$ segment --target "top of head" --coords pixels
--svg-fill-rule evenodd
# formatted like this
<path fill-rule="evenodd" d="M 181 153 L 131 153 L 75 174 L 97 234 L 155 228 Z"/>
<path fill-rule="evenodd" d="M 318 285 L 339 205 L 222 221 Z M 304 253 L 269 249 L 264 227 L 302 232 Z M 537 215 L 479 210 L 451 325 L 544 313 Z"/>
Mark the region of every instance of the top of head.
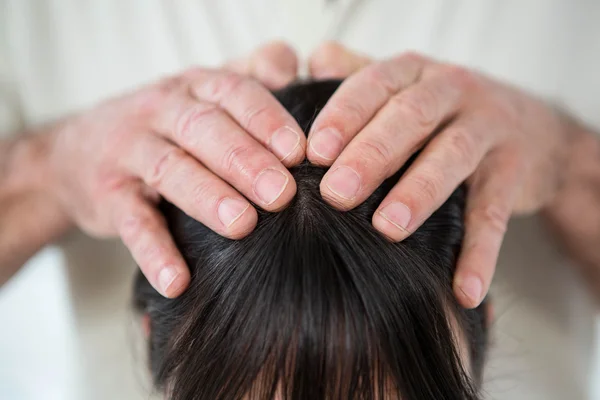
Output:
<path fill-rule="evenodd" d="M 319 185 L 326 169 L 305 162 L 290 170 L 297 184 L 297 194 L 288 208 L 276 213 L 260 212 L 256 230 L 243 240 L 234 241 L 219 236 L 169 203 L 161 204 L 170 229 L 192 272 L 192 285 L 179 299 L 162 299 L 144 280 L 136 289 L 136 297 L 151 316 L 151 366 L 157 383 L 165 385 L 172 398 L 181 399 L 289 398 L 296 399 L 378 398 L 429 399 L 475 399 L 475 388 L 468 376 L 479 379 L 485 338 L 481 310 L 465 311 L 457 306 L 452 295 L 452 275 L 462 238 L 464 191 L 461 187 L 421 228 L 402 243 L 391 243 L 374 230 L 371 224 L 372 213 L 398 178 L 400 173 L 384 182 L 366 202 L 348 212 L 336 211 L 321 198 Z M 315 116 L 339 85 L 337 81 L 296 84 L 275 94 L 307 132 Z M 456 344 L 459 336 L 465 340 L 471 372 L 465 375 Z"/>

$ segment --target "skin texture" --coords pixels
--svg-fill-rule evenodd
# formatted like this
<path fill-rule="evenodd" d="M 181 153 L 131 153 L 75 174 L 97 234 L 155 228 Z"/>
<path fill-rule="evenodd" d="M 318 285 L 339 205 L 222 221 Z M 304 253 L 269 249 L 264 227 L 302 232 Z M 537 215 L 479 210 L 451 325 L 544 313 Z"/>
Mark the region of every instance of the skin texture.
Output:
<path fill-rule="evenodd" d="M 599 242 L 600 166 L 597 137 L 588 129 L 527 94 L 462 67 L 444 64 L 413 53 L 377 62 L 332 42 L 320 46 L 308 60 L 313 78 L 349 77 L 317 119 L 307 145 L 303 135 L 282 140 L 288 150 L 276 150 L 274 132 L 283 127 L 300 130 L 266 90 L 281 87 L 296 78 L 298 60 L 294 51 L 283 43 L 271 43 L 219 70 L 195 69 L 107 102 L 83 114 L 37 129 L 37 134 L 10 141 L 0 141 L 0 284 L 6 281 L 35 252 L 76 225 L 95 237 L 121 236 L 150 282 L 162 293 L 173 298 L 181 293 L 190 281 L 188 271 L 153 206 L 160 193 L 222 235 L 239 239 L 253 230 L 257 213 L 242 195 L 269 211 L 283 208 L 295 194 L 295 183 L 284 168 L 298 163 L 306 156 L 314 163 L 333 166 L 320 187 L 327 200 L 340 209 L 353 208 L 402 164 L 416 147 L 429 143 L 410 171 L 383 202 L 372 223 L 392 240 L 401 240 L 414 231 L 465 178 L 470 187 L 465 242 L 455 278 L 455 293 L 465 307 L 477 306 L 489 288 L 508 218 L 513 214 L 542 211 L 567 251 L 584 266 L 585 275 L 600 282 L 600 257 L 595 244 Z M 268 204 L 255 193 L 257 176 L 268 177 L 272 171 L 270 188 L 277 198 Z M 358 193 L 345 195 L 335 182 L 347 185 L 358 178 Z M 231 141 L 212 142 L 209 137 L 228 130 Z M 332 127 L 338 131 L 318 139 L 319 131 Z M 349 173 L 349 179 L 332 179 L 334 171 Z M 182 192 L 181 180 L 195 182 Z M 577 215 L 591 216 L 583 221 Z"/>
<path fill-rule="evenodd" d="M 2 158 L 0 200 L 2 205 L 0 242 L 1 254 L 2 277 L 4 281 L 40 247 L 59 236 L 70 226 L 76 225 L 92 236 L 105 237 L 120 236 L 147 277 L 164 296 L 178 296 L 189 283 L 189 272 L 154 205 L 160 194 L 223 236 L 239 238 L 248 234 L 256 224 L 257 215 L 247 198 L 267 210 L 282 209 L 295 195 L 295 183 L 286 168 L 304 160 L 305 140 L 303 132 L 286 110 L 278 103 L 268 89 L 286 85 L 296 77 L 297 61 L 294 52 L 282 43 L 271 43 L 258 50 L 251 56 L 238 60 L 219 70 L 196 68 L 103 103 L 91 110 L 40 129 L 37 135 L 14 142 L 2 142 L 1 147 L 8 156 Z M 34 227 L 43 227 L 39 233 L 21 222 L 36 204 L 44 204 L 44 211 L 37 211 L 39 219 Z M 56 215 L 56 221 L 46 215 Z"/>
<path fill-rule="evenodd" d="M 403 178 L 383 201 L 373 219 L 375 227 L 394 241 L 402 240 L 416 230 L 462 181 L 466 180 L 469 186 L 466 215 L 466 235 L 455 278 L 455 294 L 464 306 L 473 307 L 479 304 L 489 289 L 506 226 L 511 215 L 533 213 L 549 205 L 561 190 L 563 181 L 569 180 L 567 164 L 578 162 L 572 149 L 584 136 L 596 141 L 591 134 L 543 102 L 517 89 L 465 68 L 440 62 L 415 53 L 405 53 L 387 60 L 372 61 L 335 43 L 325 43 L 310 58 L 310 72 L 317 78 L 348 77 L 317 118 L 308 139 L 307 156 L 312 162 L 332 166 L 321 185 L 322 195 L 339 209 L 351 209 L 361 202 L 386 178 L 399 169 L 415 150 L 425 145 L 424 150 Z M 562 218 L 560 230 L 566 232 L 578 219 Z M 586 201 L 586 206 L 597 214 L 598 202 Z"/>
<path fill-rule="evenodd" d="M 42 189 L 42 182 L 47 179 L 47 153 L 49 137 L 44 135 L 39 137 L 28 136 L 22 140 L 0 141 L 0 286 L 4 283 L 36 252 L 46 244 L 59 238 L 71 228 L 72 224 L 58 202 L 51 194 Z"/>

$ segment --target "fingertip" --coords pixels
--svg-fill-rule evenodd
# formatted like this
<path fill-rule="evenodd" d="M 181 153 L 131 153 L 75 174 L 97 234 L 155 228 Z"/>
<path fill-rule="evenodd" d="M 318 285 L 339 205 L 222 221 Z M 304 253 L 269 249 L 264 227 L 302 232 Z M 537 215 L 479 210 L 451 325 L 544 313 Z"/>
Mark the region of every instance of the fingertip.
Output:
<path fill-rule="evenodd" d="M 277 168 L 269 167 L 260 172 L 256 178 L 253 185 L 253 192 L 258 201 L 257 203 L 264 209 L 270 211 L 277 211 L 285 207 L 292 199 L 296 193 L 296 183 L 291 174 L 286 168 Z"/>
<path fill-rule="evenodd" d="M 295 50 L 288 44 L 282 41 L 276 41 L 267 44 L 257 52 L 254 58 L 255 68 L 255 75 L 270 88 L 274 89 L 282 87 L 290 83 L 296 79 L 298 72 L 298 59 Z"/>
<path fill-rule="evenodd" d="M 309 58 L 309 70 L 312 77 L 319 79 L 323 79 L 344 78 L 356 71 L 368 63 L 368 58 L 351 51 L 340 43 L 335 41 L 326 41 L 317 47 Z"/>
<path fill-rule="evenodd" d="M 306 139 L 304 133 L 297 127 L 283 126 L 276 131 L 271 137 L 269 141 L 268 146 L 270 149 L 286 167 L 296 165 L 305 158 Z"/>
<path fill-rule="evenodd" d="M 410 235 L 409 231 L 395 223 L 384 213 L 380 211 L 376 211 L 373 216 L 372 223 L 375 229 L 384 235 L 390 240 L 394 242 L 399 242 L 405 239 Z"/>
<path fill-rule="evenodd" d="M 169 298 L 175 298 L 181 295 L 187 288 L 190 282 L 190 274 L 187 266 L 164 266 L 159 272 L 157 279 L 158 281 L 156 286 L 164 297 Z"/>
<path fill-rule="evenodd" d="M 307 156 L 312 163 L 319 165 L 331 166 L 344 149 L 344 143 L 341 132 L 335 128 L 328 127 L 321 129 L 315 129 L 308 138 L 307 151 Z"/>
<path fill-rule="evenodd" d="M 353 200 L 349 200 L 342 197 L 331 191 L 331 190 L 322 180 L 320 187 L 320 191 L 321 195 L 326 202 L 330 205 L 338 210 L 343 211 L 348 211 L 352 209 L 355 205 Z"/>
<path fill-rule="evenodd" d="M 375 213 L 372 221 L 375 228 L 390 238 L 394 241 L 399 241 L 403 240 L 411 234 L 408 228 L 412 218 L 412 213 L 409 207 L 403 203 L 398 201 L 388 201 L 387 204 L 381 206 Z M 412 227 L 414 231 L 417 227 Z"/>
<path fill-rule="evenodd" d="M 224 228 L 226 229 L 222 235 L 230 239 L 237 240 L 241 239 L 247 236 L 255 229 L 258 219 L 258 214 L 255 208 L 248 203 L 248 206 L 238 218 L 230 225 Z"/>
<path fill-rule="evenodd" d="M 454 292 L 460 304 L 464 307 L 470 309 L 478 307 L 481 303 L 484 296 L 484 286 L 481 278 L 475 275 L 470 274 L 465 276 L 456 276 L 454 283 Z"/>
<path fill-rule="evenodd" d="M 343 165 L 330 169 L 325 175 L 320 185 L 320 190 L 324 199 L 333 206 L 341 210 L 348 210 L 354 208 L 360 200 L 358 196 L 361 191 L 362 187 L 361 177 L 353 168 Z"/>

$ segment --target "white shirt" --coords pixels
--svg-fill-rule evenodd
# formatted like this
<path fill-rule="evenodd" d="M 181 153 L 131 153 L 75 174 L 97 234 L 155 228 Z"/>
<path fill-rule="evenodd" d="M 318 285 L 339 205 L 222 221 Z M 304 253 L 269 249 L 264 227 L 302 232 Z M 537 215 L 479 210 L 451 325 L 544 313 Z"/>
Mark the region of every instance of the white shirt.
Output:
<path fill-rule="evenodd" d="M 595 74 L 600 70 L 600 3 L 589 1 L 533 0 L 461 1 L 351 0 L 198 0 L 194 1 L 140 0 L 46 0 L 0 0 L 0 136 L 90 107 L 102 100 L 191 65 L 217 66 L 231 58 L 246 54 L 268 40 L 285 39 L 305 57 L 324 39 L 334 39 L 374 57 L 386 57 L 410 49 L 478 69 L 544 97 L 559 101 L 596 128 L 600 128 L 600 81 Z M 0 291 L 0 397 L 14 400 L 147 399 L 150 388 L 145 373 L 146 363 L 130 307 L 131 285 L 135 267 L 129 255 L 118 241 L 97 241 L 74 233 L 57 245 L 46 248 Z M 596 363 L 596 325 L 591 305 L 567 260 L 558 251 L 538 219 L 534 217 L 512 221 L 501 254 L 493 292 L 497 315 L 484 384 L 489 399 L 559 400 L 600 399 L 594 383 L 600 376 Z"/>

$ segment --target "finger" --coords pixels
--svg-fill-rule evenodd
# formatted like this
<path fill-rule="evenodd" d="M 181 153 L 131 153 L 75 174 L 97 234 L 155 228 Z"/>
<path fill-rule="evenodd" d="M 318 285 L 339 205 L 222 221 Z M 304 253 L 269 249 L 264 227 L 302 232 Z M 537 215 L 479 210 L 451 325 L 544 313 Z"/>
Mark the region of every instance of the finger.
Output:
<path fill-rule="evenodd" d="M 287 85 L 297 78 L 298 70 L 298 58 L 296 53 L 292 47 L 285 43 L 280 41 L 273 41 L 261 47 L 250 55 L 233 61 L 225 65 L 232 71 L 242 75 L 247 75 L 256 79 L 271 89 L 277 89 Z"/>
<path fill-rule="evenodd" d="M 323 165 L 331 165 L 354 136 L 367 124 L 380 108 L 384 106 L 391 96 L 415 82 L 419 76 L 426 61 L 423 57 L 411 53 L 403 55 L 391 60 L 369 65 L 347 79 L 342 84 L 317 117 L 311 129 L 308 140 L 307 156 L 311 162 Z"/>
<path fill-rule="evenodd" d="M 120 192 L 118 197 L 113 198 L 113 223 L 124 243 L 128 248 L 137 264 L 154 288 L 164 296 L 171 298 L 179 296 L 189 285 L 190 277 L 189 269 L 175 245 L 169 233 L 163 216 L 137 193 L 133 191 Z"/>
<path fill-rule="evenodd" d="M 289 167 L 297 164 L 305 158 L 306 137 L 296 121 L 268 90 L 254 80 L 244 78 L 234 73 L 221 71 L 208 71 L 203 73 L 202 77 L 193 81 L 190 90 L 194 98 L 200 101 L 215 104 L 224 109 L 239 126 L 265 147 L 271 150 L 283 164 Z"/>
<path fill-rule="evenodd" d="M 489 160 L 478 172 L 469 186 L 469 192 L 465 214 L 465 233 L 454 279 L 454 291 L 459 301 L 464 307 L 473 308 L 479 305 L 488 292 L 494 273 L 500 249 L 506 230 L 520 182 L 521 167 L 516 156 L 507 152 Z"/>
<path fill-rule="evenodd" d="M 234 187 L 248 198 L 263 208 L 272 211 L 281 209 L 292 199 L 296 190 L 295 182 L 289 172 L 275 156 L 256 141 L 220 108 L 212 104 L 199 102 L 190 98 L 178 97 L 170 103 L 157 128 L 171 140 L 180 145 L 217 176 Z"/>
<path fill-rule="evenodd" d="M 486 125 L 479 119 L 465 116 L 453 122 L 429 142 L 400 180 L 384 199 L 373 217 L 373 224 L 375 228 L 394 241 L 401 241 L 421 226 L 423 222 L 449 198 L 456 188 L 472 174 L 490 148 L 495 135 L 495 127 Z"/>
<path fill-rule="evenodd" d="M 325 198 L 342 209 L 349 209 L 364 201 L 386 178 L 396 173 L 412 154 L 422 147 L 441 124 L 451 118 L 461 107 L 465 93 L 457 82 L 441 74 L 422 81 L 391 97 L 389 101 L 368 124 L 346 147 L 322 181 L 321 192 Z"/>
<path fill-rule="evenodd" d="M 309 71 L 311 76 L 318 79 L 346 78 L 366 66 L 372 63 L 372 60 L 368 57 L 353 51 L 336 42 L 325 42 L 314 51 L 309 58 Z"/>
<path fill-rule="evenodd" d="M 220 179 L 180 148 L 158 136 L 149 134 L 135 138 L 136 142 L 128 152 L 129 156 L 121 160 L 123 166 L 134 175 L 142 178 L 145 183 L 157 190 L 160 194 L 187 214 L 221 235 L 234 239 L 238 239 L 245 236 L 254 229 L 257 221 L 257 213 L 247 200 L 231 187 Z"/>

